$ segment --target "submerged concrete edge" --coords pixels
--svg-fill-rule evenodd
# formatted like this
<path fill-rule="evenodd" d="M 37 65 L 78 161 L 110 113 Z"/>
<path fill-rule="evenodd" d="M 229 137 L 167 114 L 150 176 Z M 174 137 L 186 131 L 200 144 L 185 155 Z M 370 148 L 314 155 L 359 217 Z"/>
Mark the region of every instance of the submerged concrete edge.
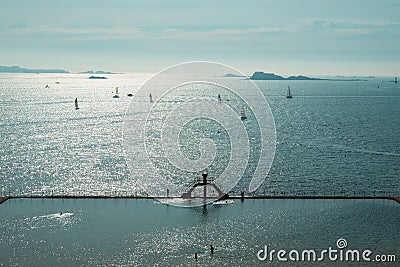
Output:
<path fill-rule="evenodd" d="M 391 200 L 395 201 L 400 204 L 400 197 L 388 196 L 314 196 L 309 196 L 243 196 L 245 197 L 237 196 L 229 196 L 224 199 L 288 199 L 304 199 L 302 200 L 311 199 L 329 199 L 333 200 L 348 199 L 348 200 L 355 199 L 384 199 Z M 168 197 L 161 197 L 139 196 L 108 196 L 104 195 L 92 196 L 86 196 L 64 195 L 49 196 L 35 195 L 24 195 L 20 196 L 6 196 L 0 197 L 0 205 L 10 199 L 22 199 L 26 198 L 45 199 L 147 199 L 164 198 Z"/>

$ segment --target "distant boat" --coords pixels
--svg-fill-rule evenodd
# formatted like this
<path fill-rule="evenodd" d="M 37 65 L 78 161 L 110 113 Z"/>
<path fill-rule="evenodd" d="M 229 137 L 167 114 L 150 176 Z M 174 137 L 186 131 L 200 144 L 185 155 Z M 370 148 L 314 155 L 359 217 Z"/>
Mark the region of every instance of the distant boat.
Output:
<path fill-rule="evenodd" d="M 78 101 L 76 97 L 75 100 L 75 109 L 78 110 L 79 109 L 78 105 Z"/>
<path fill-rule="evenodd" d="M 118 85 L 115 89 L 115 96 L 114 94 L 113 98 L 119 98 L 119 97 L 118 93 L 119 95 Z"/>
<path fill-rule="evenodd" d="M 241 110 L 240 116 L 241 120 L 243 120 L 247 119 L 247 117 L 245 113 L 244 106 L 243 106 Z"/>
<path fill-rule="evenodd" d="M 288 85 L 288 89 L 287 93 L 286 98 L 291 99 L 289 98 L 293 98 L 291 91 L 289 86 Z"/>

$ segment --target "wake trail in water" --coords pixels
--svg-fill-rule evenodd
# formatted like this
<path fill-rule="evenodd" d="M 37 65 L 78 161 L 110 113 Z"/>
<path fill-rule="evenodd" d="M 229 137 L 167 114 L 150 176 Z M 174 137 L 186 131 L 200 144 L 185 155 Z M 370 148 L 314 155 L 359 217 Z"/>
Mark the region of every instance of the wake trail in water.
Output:
<path fill-rule="evenodd" d="M 311 146 L 321 148 L 319 147 L 329 148 L 333 148 L 339 151 L 343 151 L 353 153 L 359 153 L 368 154 L 379 155 L 396 157 L 400 157 L 400 153 L 383 151 L 370 150 L 366 149 L 361 149 L 349 146 L 339 145 L 335 144 L 329 145 L 325 145 L 317 144 L 313 142 L 306 142 L 302 144 L 304 145 Z"/>
<path fill-rule="evenodd" d="M 350 147 L 343 146 L 339 145 L 333 145 L 333 147 L 338 149 L 339 150 L 347 151 L 357 153 L 372 154 L 376 155 L 380 155 L 391 156 L 400 157 L 400 153 L 391 152 L 379 151 L 369 150 L 365 149 L 361 149 Z"/>

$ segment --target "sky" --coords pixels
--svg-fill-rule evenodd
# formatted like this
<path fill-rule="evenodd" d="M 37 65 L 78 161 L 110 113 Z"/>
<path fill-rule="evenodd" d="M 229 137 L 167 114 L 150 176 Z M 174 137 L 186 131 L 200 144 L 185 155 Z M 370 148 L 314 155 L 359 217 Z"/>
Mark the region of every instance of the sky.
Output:
<path fill-rule="evenodd" d="M 199 1 L 181 0 L 39 0 L 1 0 L 0 5 L 0 65 L 17 65 L 29 68 L 59 68 L 74 72 L 89 70 L 100 70 L 120 72 L 157 72 L 169 66 L 189 61 L 212 61 L 226 64 L 250 74 L 256 71 L 272 72 L 282 75 L 355 75 L 400 76 L 400 0 L 287 0 L 269 1 L 203 0 Z"/>

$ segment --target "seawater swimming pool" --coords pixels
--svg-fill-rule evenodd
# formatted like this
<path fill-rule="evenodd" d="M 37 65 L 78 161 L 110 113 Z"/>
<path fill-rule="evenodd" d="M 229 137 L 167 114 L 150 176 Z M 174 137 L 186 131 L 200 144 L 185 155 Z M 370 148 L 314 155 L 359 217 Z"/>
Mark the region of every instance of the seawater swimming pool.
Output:
<path fill-rule="evenodd" d="M 271 249 L 300 250 L 311 249 L 320 250 L 336 246 L 336 241 L 341 238 L 346 240 L 348 249 L 370 250 L 375 254 L 393 254 L 400 258 L 400 227 L 398 223 L 400 219 L 400 204 L 389 200 L 287 200 L 281 199 L 236 201 L 231 205 L 209 205 L 205 207 L 189 208 L 180 208 L 159 203 L 151 199 L 123 199 L 118 200 L 90 199 L 12 199 L 0 205 L 0 264 L 6 266 L 45 266 L 110 265 L 161 266 L 216 265 L 220 266 L 255 265 L 282 266 L 283 262 L 276 261 L 259 261 L 256 253 L 267 245 Z M 343 265 L 356 266 L 361 262 L 334 262 L 326 260 L 322 262 L 298 262 L 299 266 Z M 214 254 L 209 253 L 210 243 L 216 248 Z M 196 263 L 193 254 L 197 252 L 199 257 Z M 296 264 L 290 261 L 290 266 Z"/>

